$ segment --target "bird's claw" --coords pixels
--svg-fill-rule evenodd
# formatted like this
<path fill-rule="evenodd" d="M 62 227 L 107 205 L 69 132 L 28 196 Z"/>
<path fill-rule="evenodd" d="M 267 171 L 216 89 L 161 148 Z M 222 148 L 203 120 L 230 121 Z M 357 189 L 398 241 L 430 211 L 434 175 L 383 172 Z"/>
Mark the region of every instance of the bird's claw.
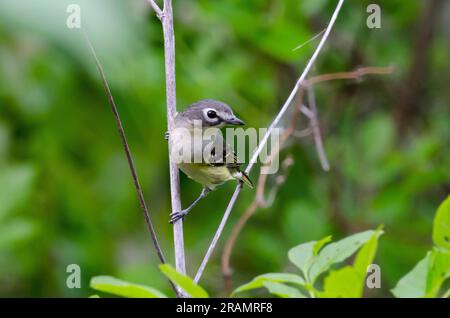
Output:
<path fill-rule="evenodd" d="M 180 219 L 184 219 L 187 214 L 187 212 L 183 211 L 179 212 L 174 212 L 169 215 L 170 216 L 170 220 L 169 223 L 173 224 L 179 220 Z"/>
<path fill-rule="evenodd" d="M 164 135 L 165 140 L 169 140 L 170 135 L 169 131 L 166 131 Z"/>

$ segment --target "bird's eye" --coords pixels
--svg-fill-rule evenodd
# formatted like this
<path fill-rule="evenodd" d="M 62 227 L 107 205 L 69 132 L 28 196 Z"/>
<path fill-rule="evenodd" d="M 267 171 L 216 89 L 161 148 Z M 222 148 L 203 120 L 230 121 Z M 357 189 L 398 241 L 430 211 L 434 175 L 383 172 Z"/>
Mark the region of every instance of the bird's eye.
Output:
<path fill-rule="evenodd" d="M 217 117 L 217 113 L 213 110 L 209 110 L 207 113 L 208 118 L 213 119 Z"/>

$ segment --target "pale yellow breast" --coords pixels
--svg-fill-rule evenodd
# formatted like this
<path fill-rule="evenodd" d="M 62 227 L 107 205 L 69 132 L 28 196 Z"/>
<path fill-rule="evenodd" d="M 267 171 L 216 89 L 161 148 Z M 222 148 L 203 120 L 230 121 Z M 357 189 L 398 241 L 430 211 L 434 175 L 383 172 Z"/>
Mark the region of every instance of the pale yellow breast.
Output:
<path fill-rule="evenodd" d="M 205 136 L 194 134 L 192 129 L 184 128 L 186 129 L 176 129 L 170 132 L 169 143 L 170 141 L 171 156 L 179 168 L 192 179 L 212 190 L 217 186 L 231 179 L 234 179 L 232 174 L 226 166 L 213 166 L 206 164 L 210 162 L 211 158 L 209 157 L 211 144 L 208 139 L 204 140 Z M 216 141 L 222 146 L 224 142 L 220 134 L 214 140 Z"/>
<path fill-rule="evenodd" d="M 212 190 L 217 186 L 231 179 L 234 179 L 228 168 L 224 166 L 207 166 L 209 165 L 191 163 L 191 164 L 186 163 L 182 163 L 177 165 L 184 173 L 194 180 L 207 187 Z"/>

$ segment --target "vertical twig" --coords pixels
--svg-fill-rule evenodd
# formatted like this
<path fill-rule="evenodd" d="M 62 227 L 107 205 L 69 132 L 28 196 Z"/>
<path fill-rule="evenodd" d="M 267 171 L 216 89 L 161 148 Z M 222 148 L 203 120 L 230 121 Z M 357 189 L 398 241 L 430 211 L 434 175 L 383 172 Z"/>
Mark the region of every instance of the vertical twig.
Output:
<path fill-rule="evenodd" d="M 339 0 L 324 34 L 321 39 L 321 40 L 306 66 L 303 72 L 297 82 L 294 88 L 281 109 L 269 127 L 256 150 L 251 158 L 249 163 L 245 171 L 248 175 L 261 152 L 264 148 L 273 130 L 279 122 L 289 107 L 296 94 L 316 60 L 328 37 L 336 20 L 340 10 L 345 0 Z M 208 262 L 210 257 L 216 246 L 219 238 L 227 221 L 233 207 L 242 188 L 241 184 L 238 184 L 228 205 L 218 228 L 199 268 L 195 277 L 195 282 L 199 281 Z"/>
<path fill-rule="evenodd" d="M 314 91 L 312 86 L 309 86 L 307 90 L 309 107 L 312 112 L 312 116 L 310 119 L 310 123 L 319 159 L 321 163 L 323 170 L 328 171 L 330 170 L 330 166 L 324 149 L 318 116 L 315 96 Z"/>
<path fill-rule="evenodd" d="M 163 9 L 162 11 L 154 0 L 146 0 L 155 12 L 157 17 L 162 23 L 164 42 L 165 69 L 166 87 L 167 126 L 169 132 L 173 127 L 173 120 L 176 113 L 176 87 L 175 64 L 175 42 L 173 22 L 172 0 L 164 0 Z M 185 255 L 184 249 L 183 228 L 183 221 L 181 219 L 173 224 L 175 264 L 177 271 L 182 274 L 186 274 Z M 171 203 L 172 211 L 181 211 L 181 197 L 180 190 L 179 171 L 172 159 L 169 152 L 169 163 L 171 198 Z M 178 287 L 177 297 L 187 297 L 187 295 Z"/>
<path fill-rule="evenodd" d="M 161 19 L 163 29 L 165 62 L 166 86 L 166 95 L 167 117 L 168 130 L 170 131 L 173 126 L 173 119 L 176 114 L 176 93 L 175 70 L 175 43 L 173 23 L 172 0 L 164 0 L 164 6 Z M 175 262 L 176 268 L 179 273 L 186 274 L 185 258 L 183 234 L 183 221 L 181 219 L 173 224 Z M 170 181 L 171 195 L 172 211 L 181 211 L 181 201 L 179 175 L 179 171 L 176 165 L 170 157 L 170 152 L 169 150 L 170 172 Z M 181 296 L 186 296 L 180 289 Z"/>

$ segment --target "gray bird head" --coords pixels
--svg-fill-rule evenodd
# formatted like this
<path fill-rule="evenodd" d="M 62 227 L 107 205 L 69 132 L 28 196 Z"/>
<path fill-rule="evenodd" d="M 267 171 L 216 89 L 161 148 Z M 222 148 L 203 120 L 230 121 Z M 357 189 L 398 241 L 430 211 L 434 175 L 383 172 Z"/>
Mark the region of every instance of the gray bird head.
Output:
<path fill-rule="evenodd" d="M 226 125 L 244 125 L 243 121 L 235 116 L 231 108 L 226 104 L 222 102 L 210 99 L 206 99 L 197 102 L 191 105 L 185 110 L 177 115 L 177 117 L 179 116 L 183 121 L 187 121 L 191 123 L 195 120 L 201 121 L 203 127 L 216 127 L 220 128 Z"/>

